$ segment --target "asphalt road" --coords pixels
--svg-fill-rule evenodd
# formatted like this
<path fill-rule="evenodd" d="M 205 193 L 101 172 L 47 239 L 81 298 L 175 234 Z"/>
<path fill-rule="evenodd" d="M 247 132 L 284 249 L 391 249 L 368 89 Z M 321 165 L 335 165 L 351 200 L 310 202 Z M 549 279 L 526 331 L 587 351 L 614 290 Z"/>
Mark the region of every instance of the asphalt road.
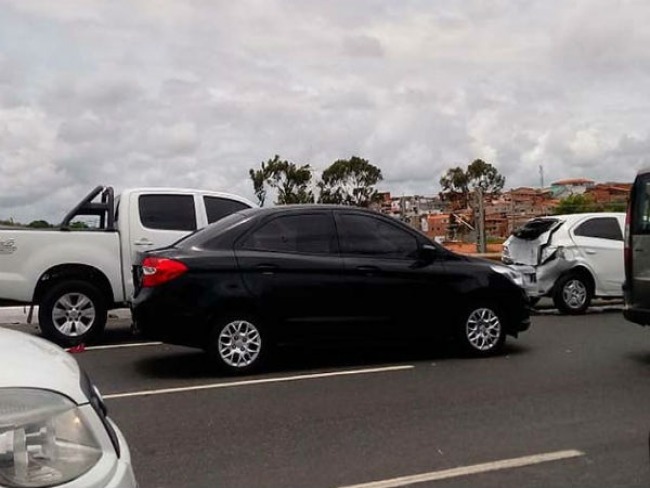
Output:
<path fill-rule="evenodd" d="M 124 323 L 112 326 L 107 339 L 117 348 L 91 349 L 76 356 L 107 398 L 108 409 L 125 434 L 132 450 L 136 474 L 142 487 L 298 488 L 333 488 L 422 474 L 421 478 L 367 485 L 371 488 L 396 486 L 439 487 L 615 487 L 647 487 L 650 483 L 648 436 L 650 425 L 650 331 L 625 322 L 617 309 L 576 317 L 562 317 L 548 313 L 534 317 L 532 328 L 517 340 L 510 340 L 505 355 L 488 359 L 464 359 L 442 347 L 401 347 L 395 350 L 359 350 L 354 348 L 329 350 L 286 350 L 272 371 L 252 377 L 230 379 L 211 372 L 200 351 L 157 344 L 122 347 L 130 339 Z M 446 476 L 453 476 L 439 481 L 425 481 Z"/>

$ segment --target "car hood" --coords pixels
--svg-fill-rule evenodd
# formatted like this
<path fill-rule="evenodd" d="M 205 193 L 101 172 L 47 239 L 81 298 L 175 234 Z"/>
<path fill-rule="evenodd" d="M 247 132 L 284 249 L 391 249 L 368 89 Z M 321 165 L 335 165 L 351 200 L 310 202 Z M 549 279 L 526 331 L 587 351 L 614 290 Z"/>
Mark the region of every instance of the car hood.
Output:
<path fill-rule="evenodd" d="M 81 382 L 82 373 L 76 361 L 67 352 L 55 345 L 45 340 L 28 334 L 7 329 L 0 328 L 0 388 L 12 387 L 46 389 L 64 394 L 79 404 L 88 402 L 87 398 L 82 389 Z"/>

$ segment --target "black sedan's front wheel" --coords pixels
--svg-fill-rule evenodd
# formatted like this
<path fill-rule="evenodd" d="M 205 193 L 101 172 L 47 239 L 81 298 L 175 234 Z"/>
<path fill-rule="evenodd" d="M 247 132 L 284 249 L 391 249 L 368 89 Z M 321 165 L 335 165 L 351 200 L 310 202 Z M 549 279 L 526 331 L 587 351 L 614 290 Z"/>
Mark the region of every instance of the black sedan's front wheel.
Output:
<path fill-rule="evenodd" d="M 505 343 L 506 335 L 501 310 L 493 304 L 489 303 L 476 303 L 466 308 L 462 315 L 458 329 L 459 340 L 464 350 L 468 353 L 475 356 L 489 356 L 499 353 L 502 349 Z"/>
<path fill-rule="evenodd" d="M 212 330 L 208 352 L 214 363 L 218 368 L 233 374 L 245 374 L 259 369 L 266 360 L 270 345 L 263 328 L 256 318 L 232 316 L 226 319 L 219 320 Z"/>

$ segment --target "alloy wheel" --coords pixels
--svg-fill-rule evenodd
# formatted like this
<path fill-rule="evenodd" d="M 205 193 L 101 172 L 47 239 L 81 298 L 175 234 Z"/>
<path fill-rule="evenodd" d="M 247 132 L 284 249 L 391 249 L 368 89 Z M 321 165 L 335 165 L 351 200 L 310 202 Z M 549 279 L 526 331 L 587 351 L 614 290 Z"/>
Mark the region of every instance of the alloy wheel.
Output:
<path fill-rule="evenodd" d="M 492 310 L 488 308 L 480 308 L 471 312 L 466 323 L 466 337 L 471 346 L 477 350 L 482 351 L 488 351 L 498 346 L 502 333 L 502 327 L 501 322 L 497 314 Z"/>
<path fill-rule="evenodd" d="M 262 346 L 261 334 L 254 324 L 245 320 L 237 320 L 228 323 L 222 329 L 218 339 L 218 350 L 221 360 L 227 365 L 234 368 L 243 368 L 251 365 L 257 360 L 260 354 Z"/>
<path fill-rule="evenodd" d="M 562 293 L 565 304 L 572 309 L 579 309 L 584 305 L 587 298 L 587 289 L 583 282 L 577 279 L 571 279 L 565 283 Z"/>
<path fill-rule="evenodd" d="M 95 322 L 96 314 L 95 306 L 91 299 L 82 293 L 66 293 L 56 301 L 52 310 L 52 321 L 56 329 L 62 334 L 69 337 L 77 337 L 82 335 L 89 331 Z"/>

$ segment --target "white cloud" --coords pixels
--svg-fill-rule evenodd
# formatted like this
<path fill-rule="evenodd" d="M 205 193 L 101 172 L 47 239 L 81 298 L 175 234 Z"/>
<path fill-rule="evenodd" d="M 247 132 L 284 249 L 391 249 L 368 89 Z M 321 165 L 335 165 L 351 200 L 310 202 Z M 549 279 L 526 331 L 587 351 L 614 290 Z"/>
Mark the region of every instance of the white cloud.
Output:
<path fill-rule="evenodd" d="M 650 143 L 647 89 L 650 79 L 647 46 L 650 34 L 643 23 L 650 9 L 643 1 L 530 2 L 469 0 L 459 3 L 437 4 L 424 0 L 391 1 L 244 0 L 240 1 L 72 0 L 8 0 L 0 9 L 0 217 L 56 219 L 98 182 L 122 188 L 141 185 L 196 186 L 232 191 L 253 197 L 247 170 L 275 154 L 322 169 L 334 160 L 356 154 L 380 166 L 386 178 L 383 187 L 398 193 L 434 193 L 443 170 L 481 157 L 495 164 L 507 176 L 507 186 L 538 184 L 538 165 L 544 165 L 547 181 L 574 175 L 610 180 L 631 179 L 637 167 L 644 165 Z"/>

